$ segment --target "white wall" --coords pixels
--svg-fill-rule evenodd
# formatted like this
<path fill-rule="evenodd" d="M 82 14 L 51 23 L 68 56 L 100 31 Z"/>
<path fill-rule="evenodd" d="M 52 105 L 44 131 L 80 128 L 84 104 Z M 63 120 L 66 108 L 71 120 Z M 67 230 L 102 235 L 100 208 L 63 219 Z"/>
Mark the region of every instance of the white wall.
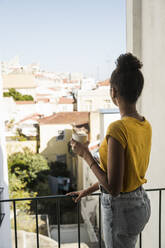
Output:
<path fill-rule="evenodd" d="M 127 0 L 127 20 L 134 22 L 133 28 L 134 28 L 136 33 L 137 24 L 135 25 L 137 17 L 137 12 L 135 18 L 133 17 L 132 21 L 128 18 L 131 14 L 131 6 L 135 3 L 140 3 L 141 2 L 141 13 L 139 13 L 139 18 L 141 18 L 141 26 L 137 29 L 139 34 L 141 38 L 141 43 L 140 47 L 135 41 L 132 48 L 130 40 L 133 40 L 133 34 L 129 27 L 130 23 L 127 26 L 127 51 L 132 51 L 139 57 L 140 57 L 143 63 L 143 71 L 145 80 L 145 84 L 142 96 L 140 102 L 140 112 L 148 118 L 152 125 L 153 133 L 151 158 L 149 172 L 148 176 L 149 178 L 148 187 L 165 187 L 165 181 L 163 176 L 165 173 L 165 166 L 163 166 L 165 163 L 164 151 L 165 143 L 164 133 L 165 119 L 165 110 L 164 106 L 165 92 L 164 74 L 165 62 L 164 56 L 165 46 L 165 38 L 164 34 L 165 20 L 165 0 L 145 0 L 141 1 L 137 0 L 133 1 Z"/>
<path fill-rule="evenodd" d="M 113 102 L 111 101 L 109 91 L 109 87 L 103 87 L 93 90 L 80 90 L 78 91 L 77 100 L 77 111 L 97 111 L 102 108 L 107 108 L 105 109 L 113 108 L 114 106 Z"/>
<path fill-rule="evenodd" d="M 4 130 L 5 130 L 4 126 L 4 122 L 3 118 L 4 114 L 3 108 L 4 109 L 3 105 L 2 94 L 2 89 L 1 70 L 0 73 L 0 111 L 1 115 L 0 122 L 0 186 L 4 188 L 2 196 L 2 199 L 7 199 L 9 198 L 8 193 L 8 174 L 7 161 L 5 147 L 5 141 Z M 9 204 L 7 203 L 2 203 L 2 209 L 5 214 L 5 216 L 1 226 L 0 227 L 0 247 L 3 248 L 11 248 L 11 238 L 10 219 L 10 213 Z"/>
<path fill-rule="evenodd" d="M 54 111 L 54 112 L 58 113 L 56 112 L 73 112 L 73 106 L 75 105 L 71 104 L 57 104 L 57 105 Z"/>
<path fill-rule="evenodd" d="M 16 121 L 18 121 L 24 119 L 26 117 L 36 113 L 46 116 L 48 116 L 52 114 L 54 112 L 56 112 L 57 105 L 52 103 L 47 103 L 39 102 L 37 103 L 31 103 L 33 104 L 25 103 L 17 103 L 15 107 L 15 111 L 13 112 L 13 116 L 14 116 Z"/>
<path fill-rule="evenodd" d="M 164 106 L 165 92 L 165 81 L 164 77 L 165 65 L 164 53 L 165 49 L 165 37 L 164 33 L 165 27 L 165 0 L 127 0 L 127 51 L 133 52 L 136 55 L 143 61 L 143 70 L 145 81 L 144 91 L 139 102 L 139 107 L 140 111 L 151 123 L 153 132 L 151 157 L 147 176 L 148 182 L 145 186 L 147 188 L 154 188 L 165 187 L 165 181 L 164 177 L 165 173 L 165 158 L 164 154 L 165 144 L 165 135 L 164 131 L 165 123 L 165 110 Z M 158 192 L 150 194 L 151 199 L 152 213 L 149 225 L 145 229 L 143 237 L 144 239 L 143 246 L 153 248 L 158 247 Z M 165 194 L 164 192 L 162 202 L 162 234 L 165 232 L 165 210 L 164 206 L 165 202 Z M 162 247 L 165 247 L 165 237 L 162 235 Z"/>

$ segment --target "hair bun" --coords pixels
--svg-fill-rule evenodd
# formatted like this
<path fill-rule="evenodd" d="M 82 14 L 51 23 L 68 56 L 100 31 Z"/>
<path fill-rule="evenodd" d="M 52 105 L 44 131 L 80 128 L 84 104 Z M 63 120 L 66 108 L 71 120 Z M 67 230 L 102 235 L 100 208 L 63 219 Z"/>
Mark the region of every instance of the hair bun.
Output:
<path fill-rule="evenodd" d="M 119 56 L 116 62 L 117 69 L 121 71 L 129 71 L 141 69 L 143 65 L 138 59 L 138 58 L 134 56 L 130 53 L 125 53 L 127 54 L 123 54 Z"/>

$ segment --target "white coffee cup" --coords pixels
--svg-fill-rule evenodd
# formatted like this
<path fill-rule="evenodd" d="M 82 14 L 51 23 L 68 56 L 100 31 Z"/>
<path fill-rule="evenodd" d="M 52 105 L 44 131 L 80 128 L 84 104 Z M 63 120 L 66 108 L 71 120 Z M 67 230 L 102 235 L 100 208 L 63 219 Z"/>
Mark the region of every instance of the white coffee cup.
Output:
<path fill-rule="evenodd" d="M 87 135 L 86 134 L 78 133 L 74 133 L 73 132 L 72 137 L 74 140 L 83 144 L 87 142 Z"/>

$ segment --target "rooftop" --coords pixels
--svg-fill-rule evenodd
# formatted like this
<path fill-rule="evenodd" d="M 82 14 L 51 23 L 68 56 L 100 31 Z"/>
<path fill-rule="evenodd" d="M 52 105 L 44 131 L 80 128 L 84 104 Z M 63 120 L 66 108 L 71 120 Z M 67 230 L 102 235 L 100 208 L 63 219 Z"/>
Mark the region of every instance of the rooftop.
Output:
<path fill-rule="evenodd" d="M 110 84 L 109 79 L 106 80 L 101 82 L 100 83 L 99 81 L 97 85 L 100 86 L 109 86 Z"/>
<path fill-rule="evenodd" d="M 76 112 L 60 112 L 44 118 L 40 119 L 39 122 L 40 125 L 53 124 L 69 124 L 80 125 L 85 124 L 89 122 L 89 112 L 78 112 L 74 111 Z"/>
<path fill-rule="evenodd" d="M 17 105 L 18 103 L 18 105 L 25 104 L 35 104 L 35 101 L 15 101 Z"/>
<path fill-rule="evenodd" d="M 73 104 L 74 102 L 75 101 L 71 98 L 61 97 L 58 102 L 58 104 Z"/>
<path fill-rule="evenodd" d="M 38 121 L 38 119 L 40 119 L 42 115 L 37 113 L 35 113 L 33 114 L 28 116 L 20 120 L 18 120 L 20 121 L 16 123 L 19 124 L 20 124 L 26 121 L 30 121 L 28 120 L 33 121 Z"/>
<path fill-rule="evenodd" d="M 37 102 L 43 102 L 47 103 L 51 100 L 49 98 L 39 97 L 41 98 L 37 98 Z"/>

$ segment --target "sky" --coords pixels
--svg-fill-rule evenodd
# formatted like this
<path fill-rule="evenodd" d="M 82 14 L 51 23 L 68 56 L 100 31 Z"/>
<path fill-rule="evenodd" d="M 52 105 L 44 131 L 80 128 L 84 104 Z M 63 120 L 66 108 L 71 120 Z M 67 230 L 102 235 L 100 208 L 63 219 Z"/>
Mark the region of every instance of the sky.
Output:
<path fill-rule="evenodd" d="M 58 72 L 81 72 L 86 76 L 94 77 L 101 80 L 109 77 L 111 72 L 114 67 L 116 58 L 126 50 L 126 21 L 125 0 L 0 0 L 0 28 L 1 32 L 0 47 L 0 60 L 6 61 L 16 56 L 19 56 L 21 64 L 25 65 L 35 62 L 39 63 L 43 70 Z"/>

